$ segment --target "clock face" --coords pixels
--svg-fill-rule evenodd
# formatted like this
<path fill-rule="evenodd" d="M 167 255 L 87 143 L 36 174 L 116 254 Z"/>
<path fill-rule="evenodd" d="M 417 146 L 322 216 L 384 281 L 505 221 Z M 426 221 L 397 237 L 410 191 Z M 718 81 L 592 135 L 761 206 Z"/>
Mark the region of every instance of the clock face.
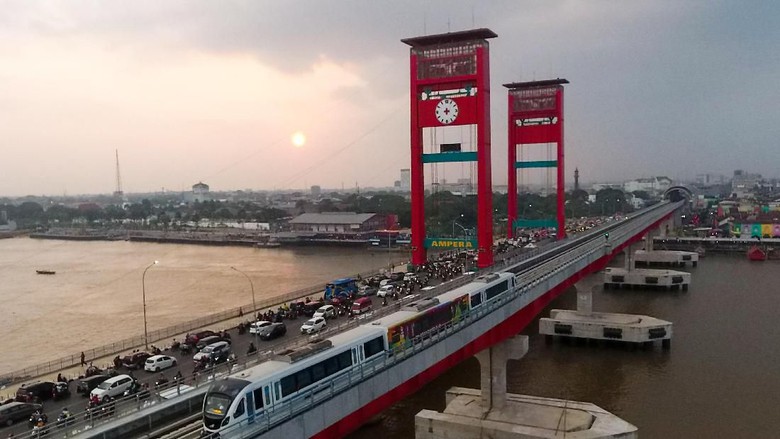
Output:
<path fill-rule="evenodd" d="M 458 115 L 458 106 L 456 102 L 451 99 L 443 99 L 436 105 L 435 114 L 437 119 L 440 123 L 445 124 L 450 124 L 455 121 Z"/>

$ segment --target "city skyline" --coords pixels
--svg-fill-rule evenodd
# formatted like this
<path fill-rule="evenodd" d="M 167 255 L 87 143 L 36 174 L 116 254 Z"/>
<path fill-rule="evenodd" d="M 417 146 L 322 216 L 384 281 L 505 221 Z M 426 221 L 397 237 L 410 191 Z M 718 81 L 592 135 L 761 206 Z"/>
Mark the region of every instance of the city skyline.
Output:
<path fill-rule="evenodd" d="M 482 27 L 493 29 L 499 37 L 490 41 L 493 182 L 506 185 L 506 95 L 501 83 L 565 76 L 572 83 L 566 86 L 566 180 L 571 183 L 575 166 L 586 181 L 615 181 L 654 175 L 691 179 L 704 172 L 727 175 L 739 168 L 773 177 L 776 163 L 771 160 L 778 135 L 776 102 L 780 93 L 770 82 L 780 63 L 772 42 L 780 31 L 771 22 L 780 10 L 775 4 L 699 4 L 643 1 L 615 5 L 608 2 L 396 2 L 392 8 L 352 0 L 325 4 L 306 2 L 217 4 L 199 1 L 103 3 L 99 9 L 87 2 L 7 1 L 0 22 L 0 128 L 4 146 L 0 170 L 0 196 L 111 193 L 115 188 L 115 149 L 119 150 L 124 192 L 184 191 L 200 180 L 219 190 L 355 186 L 391 187 L 400 169 L 409 167 L 409 119 L 408 50 L 400 38 Z M 457 169 L 446 179 L 457 181 Z"/>

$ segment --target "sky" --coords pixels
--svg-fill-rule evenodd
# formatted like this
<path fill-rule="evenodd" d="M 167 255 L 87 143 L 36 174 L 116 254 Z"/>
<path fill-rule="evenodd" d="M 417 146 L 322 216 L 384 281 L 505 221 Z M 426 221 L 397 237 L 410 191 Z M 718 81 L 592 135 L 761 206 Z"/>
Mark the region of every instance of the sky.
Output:
<path fill-rule="evenodd" d="M 582 181 L 616 181 L 660 175 L 683 180 L 706 172 L 730 176 L 735 168 L 774 177 L 780 176 L 780 88 L 775 81 L 780 71 L 780 1 L 644 1 L 527 0 L 501 1 L 414 0 L 400 1 L 205 1 L 201 0 L 67 1 L 0 0 L 0 196 L 110 193 L 116 189 L 116 151 L 118 151 L 124 192 L 182 191 L 203 180 L 212 190 L 365 187 L 389 186 L 410 163 L 409 47 L 399 41 L 404 38 L 479 28 L 491 28 L 499 37 L 490 40 L 493 183 L 506 185 L 507 115 L 505 83 L 565 77 L 565 178 L 571 183 L 575 166 Z M 437 172 L 439 180 L 473 176 L 467 167 L 451 164 Z M 302 147 L 292 143 L 294 133 L 306 135 Z"/>

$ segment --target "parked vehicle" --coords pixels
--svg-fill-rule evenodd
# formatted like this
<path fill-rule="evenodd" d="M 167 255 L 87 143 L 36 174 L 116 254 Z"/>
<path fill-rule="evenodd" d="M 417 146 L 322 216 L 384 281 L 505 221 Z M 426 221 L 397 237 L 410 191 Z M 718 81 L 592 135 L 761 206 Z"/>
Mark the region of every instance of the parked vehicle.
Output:
<path fill-rule="evenodd" d="M 392 296 L 395 292 L 395 286 L 391 284 L 387 284 L 382 286 L 381 286 L 377 294 L 378 297 L 383 297 Z"/>
<path fill-rule="evenodd" d="M 317 310 L 318 309 L 319 309 L 322 304 L 322 302 L 311 302 L 304 305 L 301 311 L 302 314 L 307 317 L 312 317 Z"/>
<path fill-rule="evenodd" d="M 263 327 L 258 334 L 258 337 L 262 340 L 271 340 L 280 337 L 285 334 L 287 330 L 284 323 L 273 323 L 273 324 Z"/>
<path fill-rule="evenodd" d="M 301 333 L 306 334 L 311 334 L 316 333 L 322 330 L 326 325 L 326 321 L 324 317 L 314 317 L 307 321 L 302 325 L 300 329 Z"/>
<path fill-rule="evenodd" d="M 95 388 L 101 383 L 111 377 L 106 374 L 101 374 L 99 375 L 95 375 L 78 380 L 76 386 L 76 392 L 83 395 L 85 397 L 89 396 L 90 392 Z"/>
<path fill-rule="evenodd" d="M 226 360 L 231 353 L 230 344 L 224 341 L 219 341 L 205 347 L 193 357 L 193 360 L 197 362 L 218 363 Z"/>
<path fill-rule="evenodd" d="M 351 310 L 353 314 L 359 314 L 371 311 L 372 307 L 372 300 L 367 297 L 363 297 L 355 300 L 351 306 Z"/>
<path fill-rule="evenodd" d="M 153 355 L 147 352 L 137 352 L 130 355 L 128 355 L 122 358 L 122 365 L 127 368 L 133 370 L 142 368 L 147 359 Z"/>
<path fill-rule="evenodd" d="M 261 328 L 268 326 L 272 324 L 272 322 L 263 320 L 261 321 L 257 321 L 253 323 L 250 324 L 249 330 L 250 334 L 256 334 L 260 332 Z"/>
<path fill-rule="evenodd" d="M 177 362 L 176 358 L 166 355 L 156 355 L 147 359 L 144 365 L 144 369 L 149 372 L 158 372 L 164 369 L 176 366 Z"/>
<path fill-rule="evenodd" d="M 27 419 L 35 412 L 42 410 L 42 406 L 39 404 L 19 402 L 11 402 L 0 406 L 0 425 L 10 426 L 19 421 Z"/>
<path fill-rule="evenodd" d="M 313 317 L 322 317 L 326 319 L 331 318 L 335 318 L 337 315 L 335 306 L 331 305 L 324 305 L 318 309 L 313 315 Z"/>
<path fill-rule="evenodd" d="M 99 385 L 90 392 L 90 396 L 95 396 L 100 400 L 105 402 L 111 398 L 115 398 L 121 396 L 128 389 L 132 386 L 134 379 L 128 375 L 123 374 L 108 379 L 99 384 Z"/>
<path fill-rule="evenodd" d="M 55 383 L 48 381 L 40 381 L 38 382 L 22 384 L 17 391 L 15 400 L 19 402 L 38 403 L 53 398 Z"/>

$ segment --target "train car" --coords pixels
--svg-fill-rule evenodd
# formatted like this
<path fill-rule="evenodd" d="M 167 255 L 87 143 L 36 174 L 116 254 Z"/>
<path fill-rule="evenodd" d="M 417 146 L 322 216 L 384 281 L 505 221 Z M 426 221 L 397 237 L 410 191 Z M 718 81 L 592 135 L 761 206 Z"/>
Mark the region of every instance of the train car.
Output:
<path fill-rule="evenodd" d="M 443 326 L 461 320 L 465 314 L 478 307 L 486 301 L 494 298 L 500 294 L 509 291 L 515 287 L 515 279 L 512 273 L 494 273 L 489 275 L 481 276 L 470 283 L 432 298 L 424 299 L 407 304 L 401 311 L 382 318 L 372 325 L 387 328 L 388 349 L 392 352 L 397 352 L 411 346 L 412 339 L 423 336 L 427 333 L 438 329 Z"/>
<path fill-rule="evenodd" d="M 204 397 L 203 410 L 203 432 L 205 436 L 225 438 L 230 436 L 230 430 L 237 431 L 236 426 L 248 427 L 259 417 L 305 392 L 317 392 L 323 381 L 328 381 L 365 362 L 385 353 L 387 344 L 385 329 L 365 325 L 303 347 L 277 353 L 274 358 L 215 382 Z"/>

